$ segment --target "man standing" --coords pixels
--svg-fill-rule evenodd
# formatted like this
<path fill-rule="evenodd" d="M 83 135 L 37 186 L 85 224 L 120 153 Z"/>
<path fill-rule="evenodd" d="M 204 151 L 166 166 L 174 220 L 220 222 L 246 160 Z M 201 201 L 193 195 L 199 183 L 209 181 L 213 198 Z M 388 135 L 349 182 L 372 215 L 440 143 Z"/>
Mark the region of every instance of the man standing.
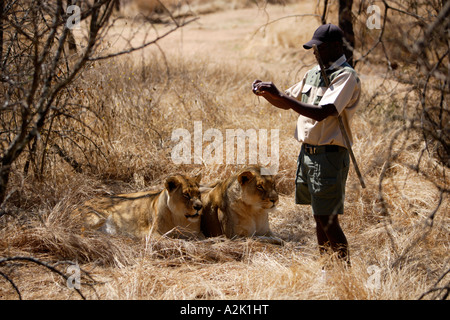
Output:
<path fill-rule="evenodd" d="M 313 38 L 302 46 L 308 50 L 316 45 L 330 83 L 327 87 L 321 73 L 319 65 L 308 71 L 300 82 L 291 87 L 284 93 L 280 92 L 272 82 L 254 81 L 252 87 L 255 94 L 263 97 L 273 105 L 279 108 L 287 110 L 292 109 L 299 114 L 296 129 L 295 136 L 302 144 L 297 166 L 295 200 L 297 204 L 311 204 L 316 224 L 316 233 L 320 252 L 325 252 L 329 246 L 342 259 L 350 264 L 347 240 L 339 224 L 338 215 L 343 213 L 343 208 L 345 193 L 345 188 L 349 167 L 349 153 L 339 126 L 338 115 L 342 118 L 344 126 L 351 143 L 352 139 L 350 124 L 358 104 L 361 88 L 359 79 L 354 69 L 346 62 L 346 58 L 343 52 L 343 33 L 340 28 L 332 24 L 325 24 L 320 26 L 314 33 Z"/>

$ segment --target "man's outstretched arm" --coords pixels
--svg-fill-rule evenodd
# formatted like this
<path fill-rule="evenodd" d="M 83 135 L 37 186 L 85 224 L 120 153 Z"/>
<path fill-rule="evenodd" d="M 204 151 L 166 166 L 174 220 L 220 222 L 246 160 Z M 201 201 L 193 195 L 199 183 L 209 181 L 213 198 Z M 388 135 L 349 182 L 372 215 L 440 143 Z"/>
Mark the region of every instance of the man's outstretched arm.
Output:
<path fill-rule="evenodd" d="M 264 97 L 267 101 L 276 107 L 287 110 L 291 109 L 302 115 L 317 121 L 321 121 L 331 115 L 337 115 L 338 113 L 336 107 L 332 104 L 328 104 L 323 106 L 304 103 L 285 94 L 279 91 L 272 82 L 263 82 L 260 80 L 255 80 L 252 86 L 252 90 L 256 95 Z"/>

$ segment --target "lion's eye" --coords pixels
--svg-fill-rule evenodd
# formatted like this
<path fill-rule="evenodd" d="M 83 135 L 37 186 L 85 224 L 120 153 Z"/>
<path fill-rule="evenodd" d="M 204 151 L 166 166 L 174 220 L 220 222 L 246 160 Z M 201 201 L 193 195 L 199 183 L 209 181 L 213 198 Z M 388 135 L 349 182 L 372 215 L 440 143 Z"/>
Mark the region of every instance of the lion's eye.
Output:
<path fill-rule="evenodd" d="M 264 188 L 260 185 L 258 185 L 257 188 L 258 190 L 263 191 L 264 191 Z"/>
<path fill-rule="evenodd" d="M 187 193 L 183 193 L 183 197 L 187 199 L 190 199 L 190 195 Z"/>

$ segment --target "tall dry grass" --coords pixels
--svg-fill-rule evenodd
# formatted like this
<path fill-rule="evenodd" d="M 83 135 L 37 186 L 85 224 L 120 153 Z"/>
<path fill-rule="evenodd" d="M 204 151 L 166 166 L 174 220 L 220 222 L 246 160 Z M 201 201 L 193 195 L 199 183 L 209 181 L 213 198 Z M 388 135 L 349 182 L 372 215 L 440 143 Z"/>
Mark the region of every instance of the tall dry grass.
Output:
<path fill-rule="evenodd" d="M 355 154 L 362 168 L 368 188 L 361 191 L 355 173 L 351 170 L 347 188 L 346 211 L 340 222 L 349 240 L 352 269 L 331 261 L 332 267 L 323 275 L 322 266 L 330 264 L 329 257 L 319 257 L 315 239 L 314 223 L 310 208 L 293 204 L 293 184 L 299 144 L 292 137 L 297 115 L 272 108 L 250 93 L 250 84 L 256 78 L 268 78 L 287 88 L 291 81 L 282 76 L 291 72 L 287 63 L 283 72 L 273 69 L 255 70 L 253 63 L 224 62 L 208 55 L 193 59 L 168 53 L 164 56 L 154 53 L 144 59 L 123 57 L 106 62 L 98 62 L 74 84 L 80 102 L 90 110 L 82 118 L 89 128 L 72 126 L 90 139 L 79 140 L 77 149 L 63 144 L 83 170 L 78 173 L 55 152 L 49 152 L 43 179 L 35 179 L 32 173 L 25 175 L 21 169 L 24 159 L 18 163 L 10 185 L 8 213 L 0 217 L 0 256 L 32 256 L 52 264 L 66 272 L 66 266 L 59 261 L 76 261 L 83 270 L 81 291 L 90 299 L 416 299 L 429 290 L 448 281 L 448 275 L 436 285 L 443 272 L 449 268 L 449 231 L 448 198 L 441 198 L 437 185 L 448 183 L 435 159 L 424 156 L 429 175 L 426 179 L 406 165 L 417 160 L 423 148 L 420 136 L 406 136 L 392 147 L 397 156 L 385 167 L 391 141 L 402 122 L 372 109 L 373 81 L 363 82 L 361 108 L 354 121 Z M 280 167 L 277 177 L 280 202 L 278 210 L 270 216 L 271 229 L 287 242 L 283 248 L 250 240 L 232 240 L 220 238 L 197 241 L 162 239 L 137 240 L 84 230 L 81 222 L 71 214 L 74 208 L 93 196 L 161 187 L 164 177 L 175 172 L 194 174 L 201 171 L 205 183 L 224 178 L 238 169 L 232 165 L 175 165 L 170 157 L 172 147 L 171 134 L 175 128 L 184 128 L 193 133 L 193 121 L 202 121 L 203 129 L 215 128 L 223 132 L 229 128 L 280 129 Z M 32 263 L 0 264 L 0 270 L 17 285 L 24 299 L 75 299 L 80 298 L 60 278 Z M 0 277 L 0 298 L 15 299 L 18 295 L 4 277 Z M 389 101 L 376 101 L 381 107 L 388 108 L 395 98 L 391 96 Z M 437 292 L 424 296 L 432 299 Z M 429 218 L 436 208 L 434 219 Z M 380 182 L 382 172 L 386 178 Z"/>

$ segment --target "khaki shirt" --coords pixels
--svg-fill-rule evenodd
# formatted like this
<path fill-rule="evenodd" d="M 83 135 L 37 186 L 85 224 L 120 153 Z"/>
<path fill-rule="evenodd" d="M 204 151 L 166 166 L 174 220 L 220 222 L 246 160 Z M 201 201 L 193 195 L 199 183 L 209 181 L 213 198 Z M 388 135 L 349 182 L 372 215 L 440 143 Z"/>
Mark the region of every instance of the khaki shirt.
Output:
<path fill-rule="evenodd" d="M 350 142 L 353 143 L 352 134 L 350 126 L 352 118 L 355 113 L 359 100 L 361 89 L 360 81 L 355 71 L 350 65 L 346 63 L 346 59 L 344 55 L 333 64 L 326 70 L 327 75 L 330 80 L 330 86 L 326 88 L 318 65 L 306 73 L 302 81 L 296 84 L 287 90 L 286 94 L 305 103 L 323 106 L 329 104 L 333 104 L 341 116 L 349 138 Z M 337 145 L 346 147 L 345 142 L 340 130 L 337 116 L 330 116 L 321 121 L 316 121 L 310 118 L 300 115 L 298 118 L 295 134 L 295 138 L 302 143 L 307 143 L 313 145 Z"/>

